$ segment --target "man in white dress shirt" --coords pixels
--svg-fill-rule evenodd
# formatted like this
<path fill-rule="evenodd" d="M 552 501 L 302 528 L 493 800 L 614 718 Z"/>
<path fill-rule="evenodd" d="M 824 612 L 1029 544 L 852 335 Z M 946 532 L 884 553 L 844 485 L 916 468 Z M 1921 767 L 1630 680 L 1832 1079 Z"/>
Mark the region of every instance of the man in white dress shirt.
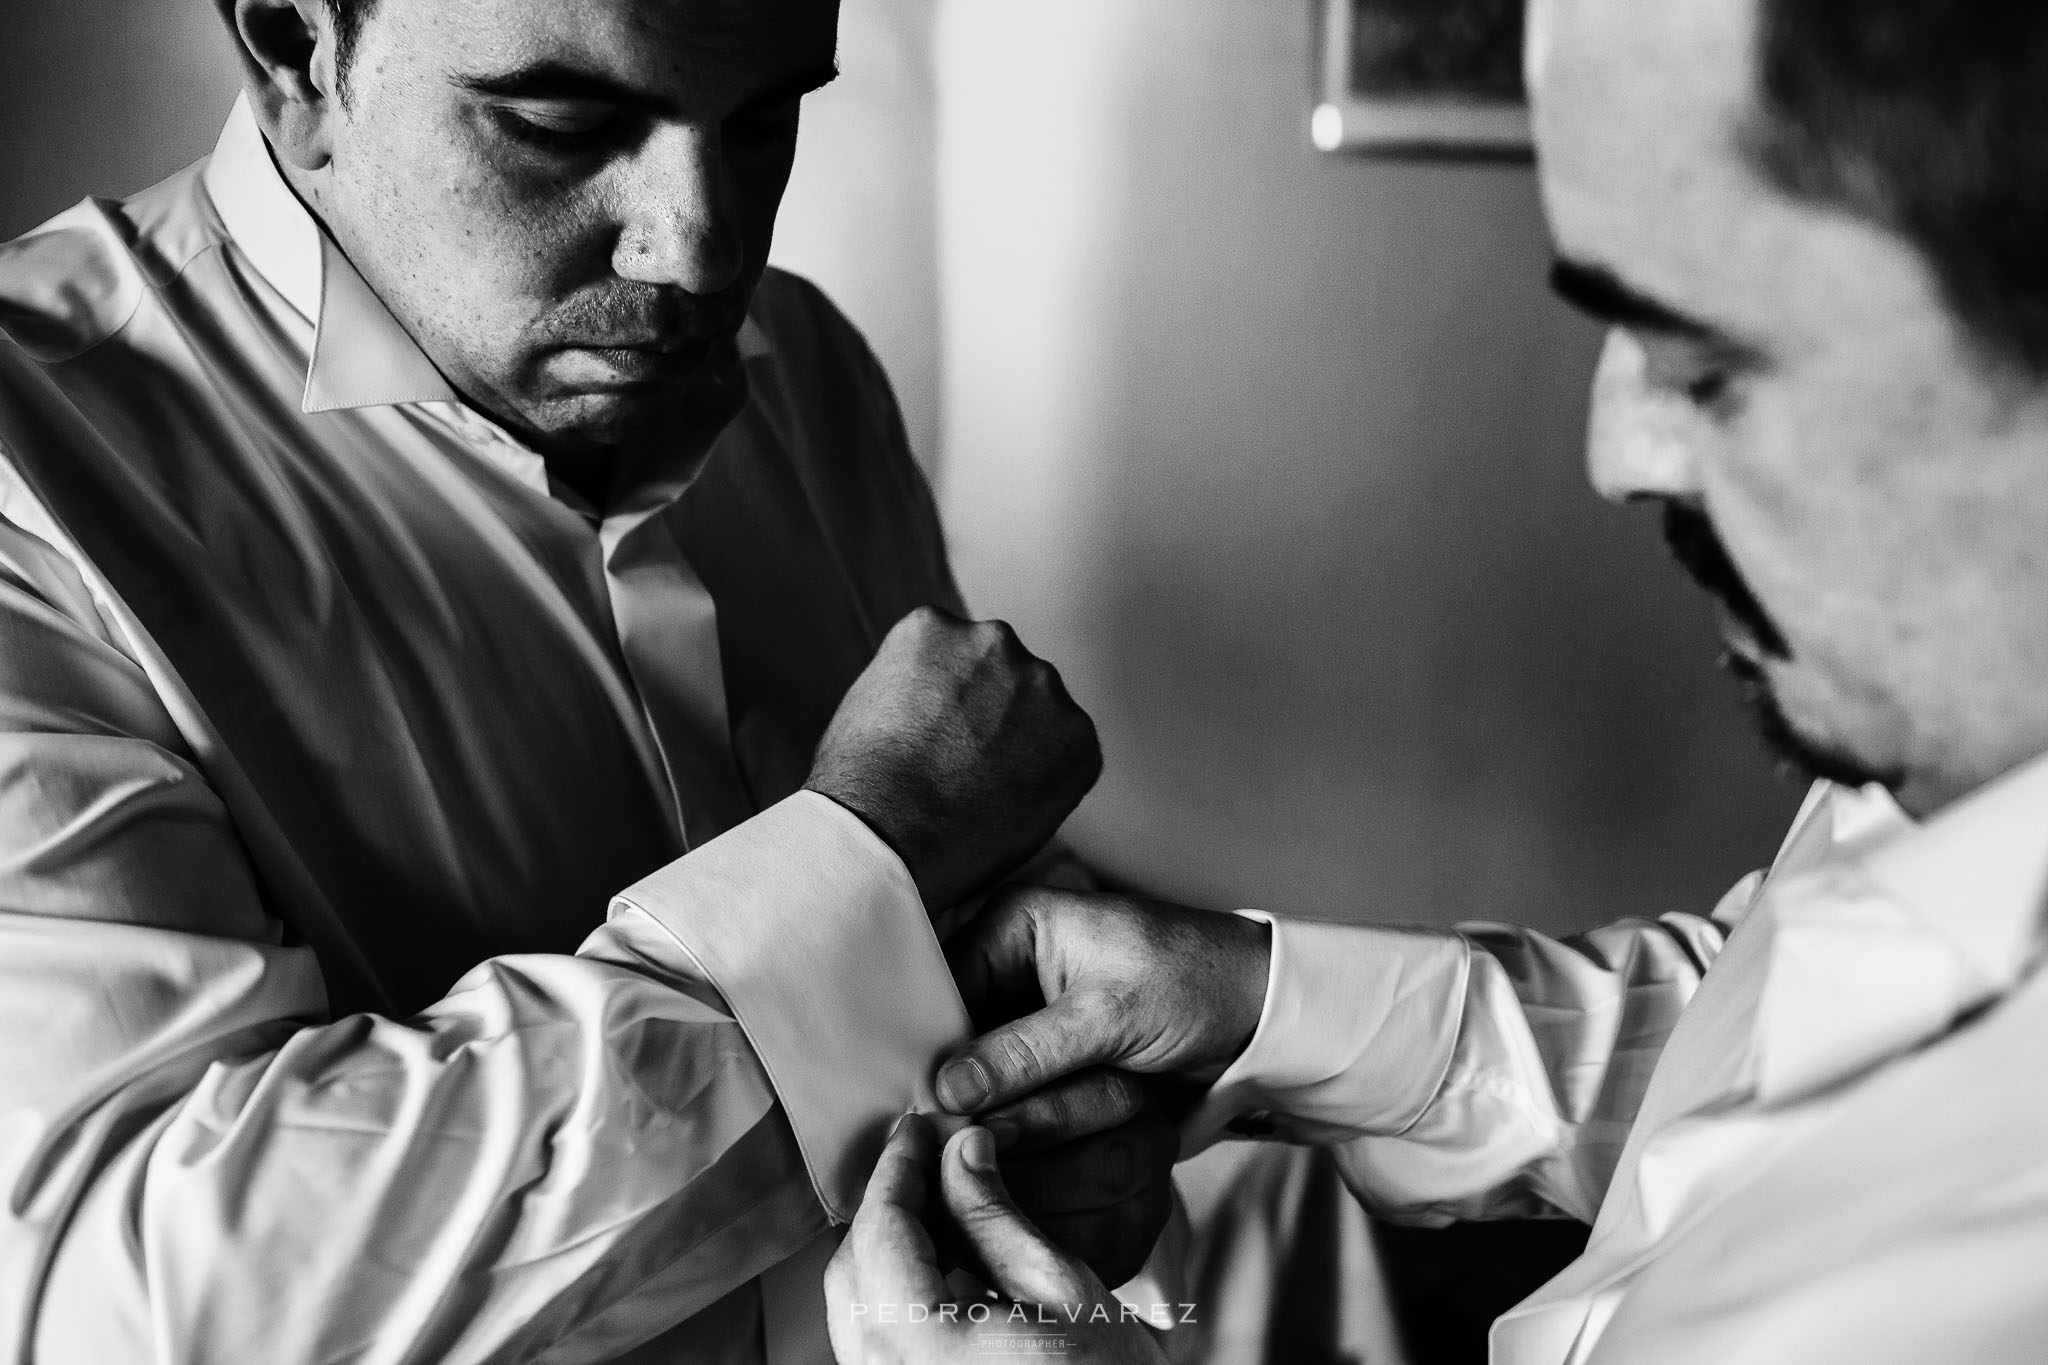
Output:
<path fill-rule="evenodd" d="M 1658 504 L 1675 554 L 1719 602 L 1728 657 L 1780 751 L 1819 780 L 1770 869 L 1741 880 L 1708 915 L 1627 921 L 1563 942 L 1493 923 L 1447 933 L 1296 922 L 1048 892 L 1018 892 L 952 949 L 970 1005 L 1002 1023 L 945 1067 L 936 1087 L 950 1109 L 982 1117 L 941 1152 L 921 1119 L 900 1126 L 829 1280 L 841 1360 L 966 1360 L 985 1333 L 1057 1337 L 1070 1362 L 1157 1358 L 1086 1271 L 1041 1241 L 1006 1203 L 992 1154 L 1113 1120 L 1131 1108 L 1130 1070 L 1211 1082 L 1185 1133 L 1191 1148 L 1230 1128 L 1330 1146 L 1359 1197 L 1387 1216 L 1431 1223 L 1504 1214 L 1569 1216 L 1593 1223 L 1585 1255 L 1494 1326 L 1496 1365 L 2033 1363 L 2048 1358 L 2048 980 L 2041 970 L 2048 853 L 2048 10 L 1999 0 L 1534 0 L 1527 60 L 1559 292 L 1612 326 L 1593 391 L 1590 474 L 1606 497 Z M 920 1220 L 944 1207 L 965 1225 L 1007 1302 L 955 1304 L 935 1278 Z"/>
<path fill-rule="evenodd" d="M 896 1111 L 928 1099 L 931 1065 L 968 1025 L 928 919 L 1028 859 L 1086 789 L 1099 762 L 1089 722 L 1006 630 L 919 608 L 959 609 L 935 515 L 879 367 L 848 323 L 800 280 L 762 272 L 805 92 L 832 76 L 835 0 L 219 0 L 247 90 L 208 160 L 126 203 L 91 200 L 0 250 L 0 1190 L 0 1353 L 45 1362 L 808 1360 L 824 1352 L 821 1269 Z M 1055 1209 L 1071 1242 L 1126 1269 L 1164 1216 L 1173 1130 L 1155 1120 L 1053 1158 L 1074 1177 Z"/>

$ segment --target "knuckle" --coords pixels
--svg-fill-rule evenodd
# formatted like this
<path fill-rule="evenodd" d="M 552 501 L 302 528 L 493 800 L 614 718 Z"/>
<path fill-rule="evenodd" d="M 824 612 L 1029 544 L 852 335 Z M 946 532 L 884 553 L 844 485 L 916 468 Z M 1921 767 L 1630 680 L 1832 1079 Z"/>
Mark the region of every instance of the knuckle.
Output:
<path fill-rule="evenodd" d="M 1058 1131 L 1078 1134 L 1099 1133 L 1118 1126 L 1128 1119 L 1121 1086 L 1112 1072 L 1099 1072 L 1053 1096 L 1059 1105 Z"/>
<path fill-rule="evenodd" d="M 1054 714 L 1066 724 L 1077 740 L 1084 737 L 1092 737 L 1093 731 L 1092 721 L 1085 709 L 1074 699 L 1059 668 L 1048 660 L 1034 657 L 1031 678 L 1033 685 L 1046 699 Z"/>
<path fill-rule="evenodd" d="M 1014 919 L 1031 919 L 1035 912 L 1035 902 L 1040 888 L 1029 884 L 1013 883 L 998 888 L 989 898 L 973 926 L 985 937 Z"/>
<path fill-rule="evenodd" d="M 843 1301 L 854 1298 L 855 1274 L 850 1261 L 850 1241 L 841 1245 L 828 1264 L 824 1278 L 824 1285 L 828 1297 Z"/>
<path fill-rule="evenodd" d="M 1058 1132 L 1068 1131 L 1077 1126 L 1077 1094 L 1073 1087 L 1060 1087 L 1045 1092 L 1037 1099 L 1041 1109 L 1041 1120 L 1048 1129 Z"/>
<path fill-rule="evenodd" d="M 1109 1071 L 1102 1077 L 1103 1104 L 1106 1114 L 1116 1123 L 1127 1122 L 1137 1117 L 1144 1107 L 1146 1097 L 1142 1088 L 1132 1076 L 1122 1071 Z"/>
<path fill-rule="evenodd" d="M 978 1228 L 997 1228 L 1007 1223 L 1009 1216 L 1003 1205 L 993 1198 L 982 1198 L 970 1205 L 953 1210 L 954 1217 L 963 1230 L 971 1231 Z M 1030 1207 L 1033 1201 L 1021 1197 L 1015 1188 L 1010 1188 L 1010 1198 L 1024 1207 Z M 1011 1183 L 1011 1176 L 1006 1172 L 1004 1177 L 1006 1187 Z M 1027 1178 L 1023 1183 L 1030 1185 Z"/>
<path fill-rule="evenodd" d="M 883 1234 L 876 1218 L 857 1216 L 839 1254 L 848 1257 L 853 1264 L 876 1264 L 885 1248 Z"/>
<path fill-rule="evenodd" d="M 1032 1084 L 1042 1080 L 1048 1069 L 1049 1051 L 1031 1030 L 1019 1028 L 1000 1039 L 994 1052 L 998 1053 L 995 1080 L 1009 1079 L 1013 1084 Z"/>
<path fill-rule="evenodd" d="M 1101 1025 L 1108 1028 L 1119 1029 L 1128 1024 L 1137 1016 L 1142 1007 L 1141 993 L 1130 985 L 1120 983 L 1101 987 L 1094 993 L 1092 1007 Z"/>
<path fill-rule="evenodd" d="M 1066 900 L 1071 893 L 1063 893 L 1057 888 L 1034 883 L 1013 883 L 1002 892 L 1002 904 L 1005 909 L 1028 921 L 1035 932 L 1042 932 L 1054 926 L 1064 913 Z"/>
<path fill-rule="evenodd" d="M 1091 781 L 1100 775 L 1104 761 L 1098 730 L 1092 718 L 1080 711 L 1080 719 L 1084 730 L 1082 741 L 1085 749 L 1079 765 L 1090 770 Z"/>

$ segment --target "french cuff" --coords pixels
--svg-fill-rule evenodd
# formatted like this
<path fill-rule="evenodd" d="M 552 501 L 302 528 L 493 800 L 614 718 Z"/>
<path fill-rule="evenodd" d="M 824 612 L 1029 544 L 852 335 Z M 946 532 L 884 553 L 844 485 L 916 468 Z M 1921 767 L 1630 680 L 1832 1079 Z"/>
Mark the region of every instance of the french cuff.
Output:
<path fill-rule="evenodd" d="M 1252 1039 L 1184 1124 L 1182 1150 L 1190 1154 L 1226 1135 L 1260 1136 L 1286 1126 L 1355 1135 L 1393 1135 L 1411 1128 L 1436 1096 L 1450 1065 L 1462 1019 L 1471 948 L 1458 933 L 1283 919 L 1252 909 L 1238 914 L 1268 924 L 1272 935 L 1265 1003 Z"/>
<path fill-rule="evenodd" d="M 971 1036 L 969 1019 L 905 864 L 861 820 L 827 797 L 802 791 L 652 874 L 617 897 L 611 910 L 638 909 L 670 932 L 739 1022 L 783 1105 L 819 1199 L 834 1221 L 849 1222 L 890 1129 L 904 1111 L 938 1109 L 931 1085 L 937 1062 Z"/>

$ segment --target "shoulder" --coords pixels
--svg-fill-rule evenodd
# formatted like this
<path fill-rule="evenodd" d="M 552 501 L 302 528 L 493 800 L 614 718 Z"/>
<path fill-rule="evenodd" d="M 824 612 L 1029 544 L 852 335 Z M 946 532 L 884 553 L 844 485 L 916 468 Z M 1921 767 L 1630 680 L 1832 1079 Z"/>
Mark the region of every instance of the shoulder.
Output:
<path fill-rule="evenodd" d="M 32 358 L 58 362 L 88 350 L 122 327 L 140 303 L 148 285 L 103 205 L 88 200 L 20 238 L 0 246 L 0 331 Z"/>
<path fill-rule="evenodd" d="M 773 268 L 764 275 L 749 316 L 756 335 L 748 366 L 755 417 L 773 432 L 828 534 L 838 544 L 843 562 L 860 565 L 878 619 L 890 620 L 923 601 L 957 602 L 936 508 L 923 472 L 911 450 L 895 397 L 883 367 L 854 323 L 813 282 Z"/>
<path fill-rule="evenodd" d="M 2038 1250 L 2048 1244 L 2048 1189 L 2041 1154 L 2048 1146 L 2048 1088 L 2031 1082 L 2048 1066 L 2048 978 L 2037 977 L 1934 1044 L 1907 1052 L 1829 1092 L 1792 1104 L 1781 1119 L 1785 1138 L 1760 1160 L 1730 1174 L 1727 1196 L 1669 1240 L 1662 1255 L 1644 1271 L 1602 1339 L 1602 1358 L 1689 1362 L 2033 1360 L 2048 1329 L 2048 1302 Z M 1994 1339 L 2035 1343 L 2026 1353 L 1996 1349 Z"/>
<path fill-rule="evenodd" d="M 823 376 L 842 371 L 886 387 L 886 377 L 865 338 L 847 315 L 812 280 L 772 266 L 763 275 L 750 309 L 749 320 L 780 368 L 803 374 Z"/>
<path fill-rule="evenodd" d="M 197 172 L 194 167 L 127 201 L 88 199 L 14 240 L 0 245 L 0 333 L 33 360 L 49 363 L 72 359 L 120 332 L 149 293 L 177 275 L 193 257 L 217 240 L 202 206 Z"/>
<path fill-rule="evenodd" d="M 879 467 L 913 466 L 891 386 L 881 364 L 854 323 L 812 281 L 773 268 L 764 275 L 749 312 L 749 334 L 741 337 L 756 405 L 782 429 L 800 435 L 791 452 L 804 464 L 819 464 L 819 475 L 873 479 Z"/>

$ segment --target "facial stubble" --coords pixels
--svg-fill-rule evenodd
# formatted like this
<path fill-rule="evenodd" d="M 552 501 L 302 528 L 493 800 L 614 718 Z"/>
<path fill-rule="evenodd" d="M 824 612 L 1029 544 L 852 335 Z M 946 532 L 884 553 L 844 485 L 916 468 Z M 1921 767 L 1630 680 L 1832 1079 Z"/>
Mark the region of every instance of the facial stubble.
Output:
<path fill-rule="evenodd" d="M 1738 684 L 1764 744 L 1789 778 L 1806 781 L 1821 779 L 1853 788 L 1875 782 L 1894 786 L 1897 777 L 1856 756 L 1844 746 L 1821 738 L 1796 724 L 1781 703 L 1765 663 L 1730 648 L 1721 654 L 1720 665 Z M 1673 558 L 1702 589 L 1715 598 L 1750 634 L 1765 658 L 1790 663 L 1793 656 L 1789 643 L 1738 570 L 1705 512 L 1690 504 L 1673 501 L 1664 503 L 1663 533 Z"/>

